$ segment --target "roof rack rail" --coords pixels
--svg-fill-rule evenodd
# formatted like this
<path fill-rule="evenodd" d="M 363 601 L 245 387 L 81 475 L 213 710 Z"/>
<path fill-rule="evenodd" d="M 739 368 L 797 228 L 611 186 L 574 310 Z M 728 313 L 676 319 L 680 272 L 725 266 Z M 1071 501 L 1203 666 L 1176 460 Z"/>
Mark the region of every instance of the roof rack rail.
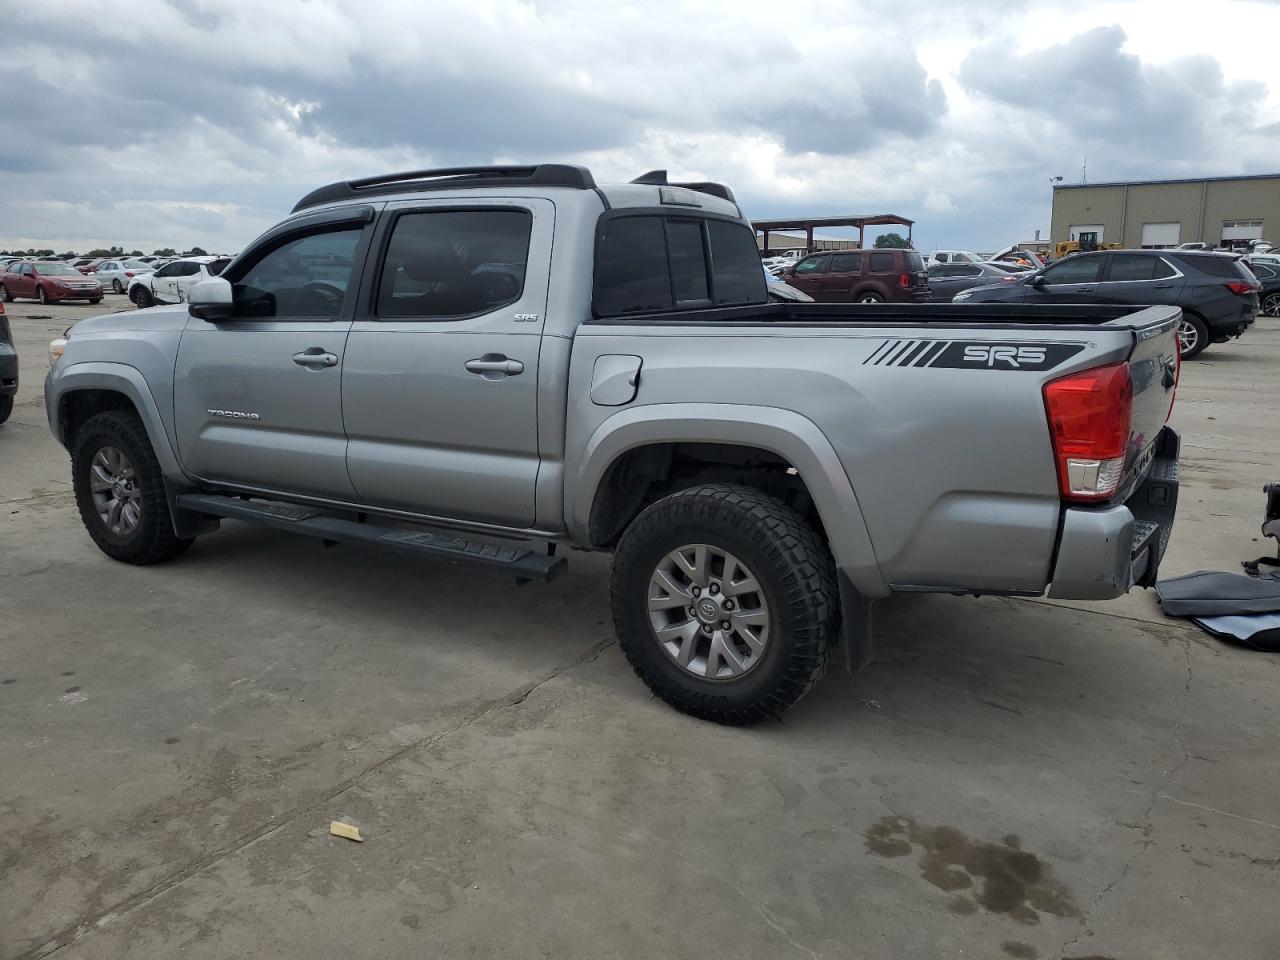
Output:
<path fill-rule="evenodd" d="M 588 190 L 596 190 L 596 184 L 590 171 L 584 167 L 563 164 L 521 165 L 459 167 L 418 170 L 350 180 L 338 181 L 316 189 L 304 196 L 293 208 L 293 212 L 326 203 L 378 194 L 495 186 L 528 186 L 561 187 Z"/>
<path fill-rule="evenodd" d="M 679 187 L 712 195 L 736 204 L 736 200 L 732 191 L 729 187 L 721 183 L 704 181 L 694 182 L 669 182 L 666 169 L 648 171 L 630 182 L 636 184 Z"/>

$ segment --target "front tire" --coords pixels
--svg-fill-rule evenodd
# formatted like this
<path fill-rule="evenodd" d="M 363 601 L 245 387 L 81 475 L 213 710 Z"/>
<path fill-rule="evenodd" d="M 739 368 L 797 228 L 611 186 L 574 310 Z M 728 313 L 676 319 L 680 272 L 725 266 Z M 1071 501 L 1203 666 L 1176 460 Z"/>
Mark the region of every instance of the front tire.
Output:
<path fill-rule="evenodd" d="M 828 549 L 804 519 L 780 501 L 749 487 L 727 484 L 706 484 L 680 491 L 644 509 L 624 532 L 616 550 L 611 579 L 612 610 L 619 642 L 632 667 L 653 693 L 684 713 L 719 723 L 744 725 L 782 714 L 806 694 L 825 672 L 833 642 L 838 611 L 834 564 Z"/>
<path fill-rule="evenodd" d="M 13 395 L 0 395 L 0 424 L 5 423 L 11 415 L 14 405 L 14 399 Z"/>
<path fill-rule="evenodd" d="M 1183 360 L 1190 359 L 1198 355 L 1209 345 L 1209 335 L 1207 325 L 1199 318 L 1184 312 L 1177 334 L 1180 354 Z"/>
<path fill-rule="evenodd" d="M 48 297 L 45 288 L 41 286 L 37 288 L 37 299 L 40 304 L 44 305 L 48 305 L 52 302 Z"/>
<path fill-rule="evenodd" d="M 150 307 L 154 304 L 154 299 L 150 291 L 146 288 L 142 286 L 135 286 L 130 292 L 130 300 L 140 309 L 144 309 Z"/>
<path fill-rule="evenodd" d="M 13 296 L 6 286 L 4 284 L 0 284 L 0 300 L 7 302 L 13 302 Z"/>
<path fill-rule="evenodd" d="M 133 412 L 114 410 L 92 416 L 75 435 L 72 445 L 73 484 L 80 515 L 89 535 L 104 553 L 116 560 L 137 565 L 155 564 L 182 553 L 193 541 L 175 536 L 160 467 L 142 422 Z"/>
<path fill-rule="evenodd" d="M 1265 316 L 1272 317 L 1280 317 L 1280 292 L 1267 294 L 1262 300 L 1261 305 L 1261 311 Z"/>

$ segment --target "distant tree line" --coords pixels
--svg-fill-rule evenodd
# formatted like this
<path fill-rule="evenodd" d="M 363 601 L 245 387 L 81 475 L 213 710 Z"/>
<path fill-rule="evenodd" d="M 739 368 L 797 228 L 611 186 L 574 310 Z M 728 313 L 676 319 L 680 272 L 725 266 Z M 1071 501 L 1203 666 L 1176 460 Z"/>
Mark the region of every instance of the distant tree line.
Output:
<path fill-rule="evenodd" d="M 0 250 L 0 256 L 18 256 L 34 258 L 48 258 L 73 259 L 79 257 L 111 257 L 120 258 L 145 256 L 144 251 L 137 249 L 127 252 L 120 246 L 113 246 L 109 248 L 95 248 L 82 254 L 72 251 L 58 253 L 52 249 L 29 249 Z M 174 248 L 165 248 L 154 250 L 151 255 L 156 257 L 201 256 L 209 255 L 204 249 L 198 246 L 180 253 Z"/>

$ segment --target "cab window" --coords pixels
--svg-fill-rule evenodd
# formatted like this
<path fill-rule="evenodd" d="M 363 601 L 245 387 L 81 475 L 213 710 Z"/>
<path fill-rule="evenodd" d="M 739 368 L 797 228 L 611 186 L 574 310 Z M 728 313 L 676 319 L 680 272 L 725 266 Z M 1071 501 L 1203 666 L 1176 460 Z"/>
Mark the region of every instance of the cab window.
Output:
<path fill-rule="evenodd" d="M 348 228 L 336 231 L 313 233 L 288 241 L 269 250 L 248 268 L 233 285 L 234 316 L 254 318 L 282 317 L 336 319 L 344 302 L 354 264 L 354 254 L 363 230 Z M 180 276 L 186 273 L 180 270 L 174 272 Z"/>

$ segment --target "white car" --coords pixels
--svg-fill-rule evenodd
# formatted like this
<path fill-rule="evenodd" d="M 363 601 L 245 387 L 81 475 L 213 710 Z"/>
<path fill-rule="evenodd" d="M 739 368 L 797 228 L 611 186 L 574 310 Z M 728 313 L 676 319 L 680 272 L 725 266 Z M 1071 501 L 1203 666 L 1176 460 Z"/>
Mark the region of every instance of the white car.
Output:
<path fill-rule="evenodd" d="M 129 298 L 140 308 L 149 307 L 159 303 L 184 303 L 188 289 L 199 281 L 217 276 L 231 261 L 232 257 L 198 256 L 180 258 L 169 262 L 152 273 L 135 277 L 128 285 Z"/>
<path fill-rule="evenodd" d="M 955 250 L 934 250 L 925 261 L 926 268 L 930 265 L 936 263 L 981 263 L 985 260 L 977 254 L 969 251 Z"/>
<path fill-rule="evenodd" d="M 104 289 L 119 294 L 125 292 L 133 279 L 150 272 L 154 269 L 148 264 L 135 259 L 117 259 L 102 261 L 87 275 L 100 281 Z"/>

